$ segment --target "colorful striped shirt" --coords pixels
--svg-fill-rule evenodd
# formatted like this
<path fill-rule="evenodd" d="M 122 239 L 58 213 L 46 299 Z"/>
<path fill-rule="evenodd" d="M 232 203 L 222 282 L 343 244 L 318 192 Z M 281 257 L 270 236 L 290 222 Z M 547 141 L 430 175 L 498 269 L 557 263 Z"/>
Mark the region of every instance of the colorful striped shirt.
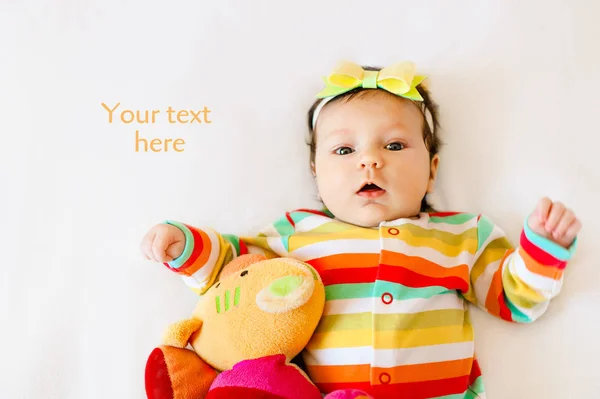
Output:
<path fill-rule="evenodd" d="M 201 294 L 210 287 L 223 264 L 233 257 L 257 251 L 271 257 L 291 257 L 307 262 L 319 271 L 326 289 L 326 304 L 322 318 L 303 355 L 308 374 L 323 393 L 343 388 L 362 389 L 377 398 L 438 398 L 449 399 L 485 397 L 481 374 L 474 351 L 473 332 L 468 310 L 469 302 L 502 319 L 517 322 L 532 322 L 544 313 L 551 299 L 559 293 L 563 279 L 563 271 L 576 246 L 566 249 L 532 232 L 525 223 L 518 246 L 513 248 L 503 232 L 484 215 L 461 213 L 421 213 L 415 218 L 406 218 L 380 223 L 378 227 L 365 228 L 338 221 L 326 210 L 300 210 L 288 213 L 253 236 L 221 235 L 211 229 L 202 229 L 172 221 L 165 222 L 179 227 L 187 235 L 183 255 L 166 265 L 181 275 L 191 288 Z"/>

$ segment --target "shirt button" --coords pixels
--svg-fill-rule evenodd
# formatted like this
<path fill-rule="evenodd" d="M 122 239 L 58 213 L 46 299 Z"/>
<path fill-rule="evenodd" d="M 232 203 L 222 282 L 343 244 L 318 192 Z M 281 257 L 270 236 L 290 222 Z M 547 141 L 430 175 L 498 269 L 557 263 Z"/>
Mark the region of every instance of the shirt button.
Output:
<path fill-rule="evenodd" d="M 381 384 L 389 384 L 391 381 L 391 376 L 387 373 L 381 373 L 379 376 L 379 380 Z"/>
<path fill-rule="evenodd" d="M 397 235 L 399 234 L 399 230 L 395 228 L 390 228 L 389 230 L 388 228 L 388 233 L 392 235 Z"/>
<path fill-rule="evenodd" d="M 387 304 L 391 304 L 393 300 L 393 296 L 389 293 L 385 292 L 381 297 L 382 302 L 387 305 Z"/>

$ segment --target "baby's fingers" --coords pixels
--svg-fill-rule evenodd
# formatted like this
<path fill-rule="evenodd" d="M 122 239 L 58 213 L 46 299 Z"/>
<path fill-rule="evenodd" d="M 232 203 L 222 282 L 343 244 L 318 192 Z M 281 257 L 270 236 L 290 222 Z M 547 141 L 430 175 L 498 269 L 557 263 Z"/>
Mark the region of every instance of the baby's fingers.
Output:
<path fill-rule="evenodd" d="M 566 240 L 572 243 L 573 241 L 577 236 L 581 230 L 582 228 L 582 223 L 578 220 L 580 219 L 575 219 L 572 223 L 568 228 L 565 234 L 565 236 Z"/>
<path fill-rule="evenodd" d="M 551 233 L 557 226 L 563 215 L 565 211 L 565 205 L 560 202 L 554 202 L 551 207 L 547 220 L 544 227 L 548 233 Z"/>
<path fill-rule="evenodd" d="M 542 227 L 547 220 L 550 209 L 552 205 L 552 201 L 547 197 L 543 197 L 539 202 L 536 208 L 536 214 L 539 222 Z"/>
<path fill-rule="evenodd" d="M 163 234 L 164 235 L 157 235 L 154 240 L 152 246 L 152 252 L 155 261 L 162 262 L 168 262 L 172 260 L 172 258 L 166 254 L 166 250 L 170 244 L 167 236 Z"/>
<path fill-rule="evenodd" d="M 151 231 L 144 237 L 140 245 L 140 249 L 144 257 L 148 260 L 153 260 L 155 261 L 152 249 L 152 244 L 154 239 L 156 235 L 156 231 Z"/>
<path fill-rule="evenodd" d="M 553 238 L 558 239 L 556 238 L 561 238 L 566 235 L 567 231 L 576 218 L 574 214 L 570 209 L 566 209 L 560 220 L 558 222 L 552 233 Z"/>

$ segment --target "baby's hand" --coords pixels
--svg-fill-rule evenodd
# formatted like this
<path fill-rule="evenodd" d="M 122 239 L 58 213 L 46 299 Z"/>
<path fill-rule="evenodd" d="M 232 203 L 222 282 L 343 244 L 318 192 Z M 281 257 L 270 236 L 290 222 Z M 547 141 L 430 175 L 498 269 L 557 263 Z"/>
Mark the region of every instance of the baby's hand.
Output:
<path fill-rule="evenodd" d="M 566 248 L 569 248 L 582 227 L 581 223 L 570 209 L 568 209 L 560 202 L 553 202 L 546 197 L 540 200 L 535 210 L 530 216 L 528 220 L 528 224 L 531 230 L 541 236 L 545 237 Z"/>
<path fill-rule="evenodd" d="M 181 255 L 184 249 L 186 240 L 183 232 L 178 228 L 172 225 L 166 224 L 157 224 L 150 229 L 145 236 L 140 244 L 140 248 L 146 259 L 161 262 L 169 262 Z"/>

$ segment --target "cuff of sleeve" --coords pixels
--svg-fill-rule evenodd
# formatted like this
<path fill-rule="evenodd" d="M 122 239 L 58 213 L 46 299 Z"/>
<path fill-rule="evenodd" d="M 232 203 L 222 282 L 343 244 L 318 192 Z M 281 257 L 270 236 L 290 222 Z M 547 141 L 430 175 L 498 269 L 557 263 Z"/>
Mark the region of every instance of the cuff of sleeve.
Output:
<path fill-rule="evenodd" d="M 547 238 L 539 235 L 531 230 L 528 224 L 529 215 L 525 220 L 524 225 L 524 231 L 527 238 L 530 242 L 544 251 L 556 258 L 562 261 L 568 261 L 573 255 L 576 249 L 577 245 L 577 236 L 571 245 L 568 249 L 563 247 Z"/>
<path fill-rule="evenodd" d="M 183 266 L 190 257 L 194 247 L 194 239 L 193 235 L 191 231 L 188 227 L 181 223 L 174 221 L 166 220 L 162 223 L 172 225 L 180 229 L 184 234 L 186 239 L 185 244 L 184 250 L 180 256 L 167 263 L 168 266 L 173 269 L 176 270 Z"/>

